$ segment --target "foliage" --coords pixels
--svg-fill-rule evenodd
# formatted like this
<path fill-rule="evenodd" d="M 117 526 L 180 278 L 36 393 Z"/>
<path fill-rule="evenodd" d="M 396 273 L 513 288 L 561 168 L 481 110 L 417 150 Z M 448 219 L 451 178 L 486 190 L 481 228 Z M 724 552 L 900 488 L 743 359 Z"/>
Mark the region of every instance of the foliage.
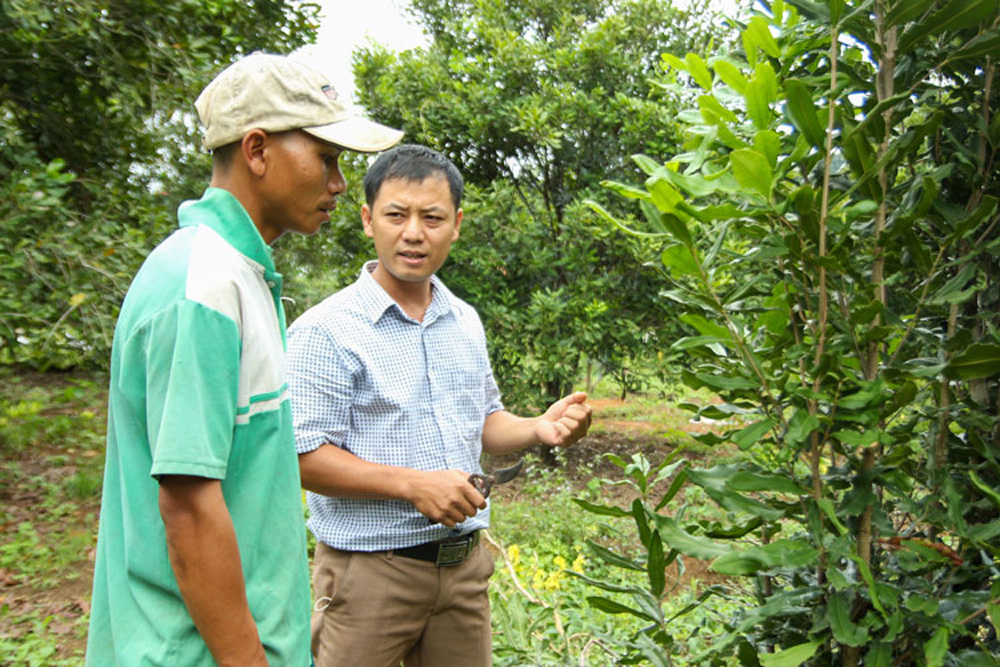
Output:
<path fill-rule="evenodd" d="M 15 367 L 0 367 L 0 379 L 6 391 L 0 399 L 0 580 L 4 589 L 0 599 L 0 652 L 6 665 L 80 665 L 86 628 L 92 552 L 96 542 L 105 428 L 106 377 L 89 374 L 37 374 Z"/>
<path fill-rule="evenodd" d="M 396 55 L 377 45 L 355 54 L 355 70 L 360 100 L 375 118 L 406 130 L 408 141 L 434 146 L 452 159 L 475 189 L 467 200 L 464 236 L 446 273 L 449 284 L 478 309 L 486 324 L 495 369 L 505 394 L 515 404 L 544 404 L 564 393 L 575 379 L 584 355 L 618 369 L 627 366 L 652 334 L 653 323 L 665 320 L 641 252 L 642 240 L 627 240 L 599 229 L 592 214 L 579 206 L 584 193 L 594 197 L 600 180 L 630 169 L 623 157 L 645 145 L 665 153 L 676 137 L 672 108 L 649 99 L 647 79 L 654 73 L 657 52 L 700 47 L 714 34 L 702 1 L 684 11 L 663 0 L 487 0 L 416 0 L 412 9 L 432 40 L 430 46 Z"/>
<path fill-rule="evenodd" d="M 608 605 L 628 604 L 627 590 L 642 588 L 645 574 L 634 569 L 619 569 L 618 564 L 602 557 L 612 547 L 624 547 L 624 518 L 606 515 L 599 517 L 573 510 L 572 495 L 578 494 L 592 507 L 618 484 L 594 476 L 582 487 L 572 488 L 564 472 L 541 466 L 530 466 L 530 478 L 515 498 L 495 497 L 489 541 L 499 552 L 490 588 L 492 602 L 494 663 L 498 665 L 595 665 L 622 664 L 631 646 L 648 622 L 623 614 L 605 615 L 599 606 L 589 603 L 589 581 L 617 580 L 617 589 L 605 593 Z M 689 580 L 686 589 L 675 583 L 663 602 L 663 613 L 676 619 L 673 626 L 685 645 L 702 646 L 714 635 L 722 632 L 721 611 L 698 607 L 701 585 L 697 580 Z M 637 486 L 614 494 L 625 502 L 639 495 Z M 592 474 L 592 464 L 574 471 L 574 476 Z M 677 613 L 694 605 L 694 613 Z"/>
<path fill-rule="evenodd" d="M 118 304 L 146 252 L 173 229 L 173 213 L 179 201 L 199 195 L 209 171 L 207 157 L 198 150 L 198 133 L 190 106 L 203 85 L 236 55 L 258 49 L 288 51 L 315 36 L 317 6 L 306 2 L 276 0 L 160 3 L 143 0 L 109 3 L 93 0 L 47 3 L 1 0 L 0 9 L 0 173 L 0 363 L 25 362 L 40 367 L 68 367 L 82 363 L 105 364 Z"/>
<path fill-rule="evenodd" d="M 769 2 L 742 27 L 742 50 L 709 57 L 664 55 L 663 88 L 697 92 L 697 109 L 681 115 L 690 124 L 685 151 L 665 163 L 639 155 L 635 160 L 648 176 L 642 188 L 611 182 L 613 190 L 638 201 L 646 222 L 629 229 L 661 240 L 665 295 L 683 306 L 689 335 L 673 344 L 691 359 L 684 376 L 690 386 L 717 391 L 724 404 L 690 409 L 710 418 L 742 417 L 742 426 L 703 441 L 732 443 L 748 454 L 746 462 L 678 470 L 678 479 L 698 486 L 731 517 L 718 526 L 634 513 L 650 560 L 681 554 L 712 558 L 716 572 L 743 578 L 754 587 L 755 603 L 696 661 L 737 654 L 742 665 L 857 664 L 991 665 L 1000 660 L 1000 576 L 996 535 L 1000 534 L 1000 419 L 1000 336 L 998 325 L 1000 118 L 996 113 L 1000 8 L 994 0 Z M 630 225 L 594 203 L 594 208 L 624 228 Z M 650 569 L 650 593 L 655 597 L 659 581 Z M 665 649 L 670 643 L 653 630 L 650 637 Z"/>

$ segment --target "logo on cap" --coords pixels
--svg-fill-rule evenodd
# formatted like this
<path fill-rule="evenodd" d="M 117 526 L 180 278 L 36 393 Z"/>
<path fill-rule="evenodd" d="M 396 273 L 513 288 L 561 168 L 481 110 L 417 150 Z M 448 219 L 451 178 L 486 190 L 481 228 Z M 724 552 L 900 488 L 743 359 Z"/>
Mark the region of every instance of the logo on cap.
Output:
<path fill-rule="evenodd" d="M 330 100 L 335 101 L 338 99 L 338 94 L 336 90 L 329 85 L 323 85 L 321 89 L 322 91 Z"/>

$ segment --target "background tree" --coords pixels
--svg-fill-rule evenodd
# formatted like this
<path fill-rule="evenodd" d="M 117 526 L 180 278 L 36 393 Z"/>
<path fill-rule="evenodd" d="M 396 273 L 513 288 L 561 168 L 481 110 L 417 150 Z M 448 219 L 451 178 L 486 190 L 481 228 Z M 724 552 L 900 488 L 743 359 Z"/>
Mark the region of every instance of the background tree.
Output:
<path fill-rule="evenodd" d="M 199 150 L 199 134 L 192 107 L 194 97 L 219 69 L 238 55 L 260 48 L 284 53 L 315 38 L 317 5 L 273 0 L 211 2 L 126 0 L 111 3 L 88 0 L 49 3 L 1 1 L 0 6 L 0 287 L 0 362 L 25 361 L 42 367 L 105 362 L 117 309 L 128 283 L 145 253 L 173 228 L 173 214 L 179 201 L 198 194 L 210 169 L 207 156 Z"/>
<path fill-rule="evenodd" d="M 674 109 L 651 98 L 647 79 L 654 73 L 659 53 L 705 48 L 713 34 L 706 2 L 694 2 L 685 10 L 662 0 L 416 0 L 411 7 L 432 41 L 429 47 L 396 54 L 375 45 L 356 54 L 355 71 L 361 102 L 376 119 L 405 129 L 409 141 L 430 145 L 451 157 L 471 184 L 464 235 L 444 273 L 450 284 L 477 307 L 487 327 L 493 361 L 506 395 L 513 403 L 541 403 L 561 395 L 579 375 L 581 358 L 597 359 L 619 374 L 644 341 L 667 319 L 641 252 L 642 240 L 624 240 L 600 231 L 593 214 L 579 206 L 585 194 L 598 197 L 601 180 L 633 170 L 626 157 L 640 147 L 664 155 L 677 139 Z"/>
<path fill-rule="evenodd" d="M 749 454 L 746 462 L 698 469 L 677 462 L 663 472 L 675 475 L 669 497 L 687 480 L 731 513 L 726 526 L 684 521 L 659 513 L 667 499 L 602 511 L 636 518 L 650 586 L 634 593 L 635 608 L 603 607 L 656 622 L 639 633 L 646 642 L 670 646 L 665 620 L 655 618 L 664 564 L 683 554 L 712 560 L 716 572 L 745 577 L 756 605 L 731 619 L 730 631 L 695 663 L 737 654 L 742 665 L 995 665 L 1000 657 L 1000 494 L 1000 338 L 998 326 L 1000 258 L 1000 133 L 996 54 L 1000 52 L 1000 5 L 994 0 L 775 1 L 742 26 L 742 50 L 710 56 L 664 57 L 663 87 L 698 91 L 685 151 L 667 161 L 637 160 L 649 177 L 641 189 L 619 183 L 615 190 L 639 201 L 646 220 L 639 228 L 662 238 L 665 291 L 682 304 L 689 335 L 674 344 L 691 355 L 685 381 L 724 396 L 723 405 L 691 409 L 704 416 L 737 420 L 725 437 L 704 436 L 705 443 L 728 442 Z"/>

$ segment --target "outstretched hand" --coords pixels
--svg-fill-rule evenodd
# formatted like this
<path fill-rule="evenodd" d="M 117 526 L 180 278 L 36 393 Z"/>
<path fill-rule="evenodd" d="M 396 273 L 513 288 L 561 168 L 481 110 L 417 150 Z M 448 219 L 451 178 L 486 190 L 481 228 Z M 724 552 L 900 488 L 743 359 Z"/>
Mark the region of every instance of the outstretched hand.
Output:
<path fill-rule="evenodd" d="M 539 417 L 536 425 L 534 434 L 538 442 L 548 446 L 567 447 L 573 444 L 586 435 L 590 425 L 592 409 L 586 402 L 587 396 L 586 392 L 575 392 L 553 403 L 544 414 Z"/>

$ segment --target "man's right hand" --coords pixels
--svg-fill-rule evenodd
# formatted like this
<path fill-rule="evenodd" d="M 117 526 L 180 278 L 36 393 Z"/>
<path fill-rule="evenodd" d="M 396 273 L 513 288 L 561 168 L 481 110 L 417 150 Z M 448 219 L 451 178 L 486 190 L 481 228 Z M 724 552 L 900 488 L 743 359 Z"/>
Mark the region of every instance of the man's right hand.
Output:
<path fill-rule="evenodd" d="M 430 471 L 418 471 L 414 470 L 408 484 L 406 499 L 414 505 L 416 509 L 433 522 L 452 527 L 472 516 L 487 506 L 485 498 L 468 481 L 469 473 L 458 470 Z"/>

